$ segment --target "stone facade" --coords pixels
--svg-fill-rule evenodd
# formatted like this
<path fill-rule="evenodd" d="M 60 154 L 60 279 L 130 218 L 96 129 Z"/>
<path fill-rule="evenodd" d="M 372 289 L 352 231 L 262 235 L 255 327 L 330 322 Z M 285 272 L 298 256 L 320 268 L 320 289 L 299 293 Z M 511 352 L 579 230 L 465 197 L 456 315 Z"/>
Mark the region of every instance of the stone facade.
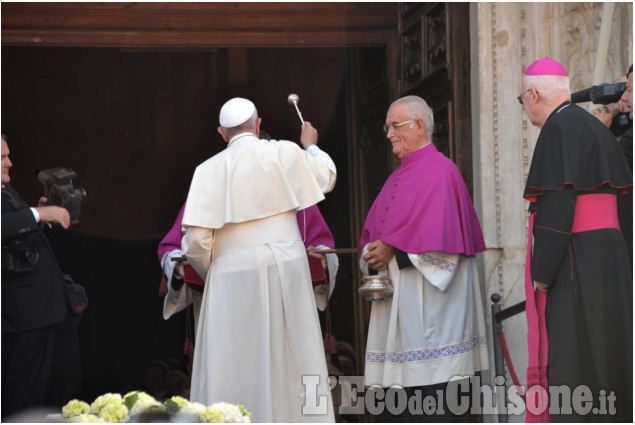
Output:
<path fill-rule="evenodd" d="M 520 94 L 522 72 L 534 60 L 548 56 L 561 62 L 570 73 L 572 92 L 592 86 L 603 13 L 604 3 L 472 3 L 470 13 L 472 69 L 472 103 L 474 174 L 474 200 L 483 228 L 487 250 L 481 258 L 481 271 L 486 293 L 486 312 L 490 311 L 490 297 L 494 292 L 501 295 L 503 309 L 524 300 L 524 271 L 527 237 L 527 203 L 522 197 L 533 151 L 539 132 L 526 118 L 516 98 Z M 608 48 L 605 55 L 605 73 L 599 82 L 611 82 L 625 72 L 632 62 L 632 3 L 614 3 Z M 504 321 L 505 335 L 517 374 L 524 385 L 527 361 L 526 324 L 524 313 Z M 494 375 L 493 348 L 490 340 L 491 381 Z M 511 385 L 511 378 L 507 372 L 506 385 Z M 524 417 L 514 417 L 510 421 L 523 421 Z"/>

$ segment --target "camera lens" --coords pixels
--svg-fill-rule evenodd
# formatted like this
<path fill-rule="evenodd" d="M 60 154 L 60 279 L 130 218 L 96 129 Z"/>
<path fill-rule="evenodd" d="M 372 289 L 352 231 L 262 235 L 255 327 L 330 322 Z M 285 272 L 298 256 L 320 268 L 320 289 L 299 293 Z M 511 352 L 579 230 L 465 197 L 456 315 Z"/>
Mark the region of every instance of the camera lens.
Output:
<path fill-rule="evenodd" d="M 37 264 L 39 260 L 39 250 L 36 248 L 32 247 L 24 251 L 24 258 L 27 263 L 33 265 Z"/>

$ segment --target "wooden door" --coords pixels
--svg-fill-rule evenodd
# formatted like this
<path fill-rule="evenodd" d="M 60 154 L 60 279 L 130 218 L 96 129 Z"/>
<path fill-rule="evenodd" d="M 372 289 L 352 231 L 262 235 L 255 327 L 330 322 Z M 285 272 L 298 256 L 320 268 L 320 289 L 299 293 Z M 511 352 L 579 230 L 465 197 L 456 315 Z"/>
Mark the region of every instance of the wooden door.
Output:
<path fill-rule="evenodd" d="M 433 140 L 437 148 L 456 163 L 467 185 L 468 189 L 472 194 L 472 160 L 470 82 L 469 7 L 469 3 L 402 3 L 400 6 L 399 23 L 401 59 L 399 89 L 399 96 L 417 95 L 426 100 L 434 112 L 435 129 Z"/>
<path fill-rule="evenodd" d="M 396 81 L 389 79 L 390 63 L 386 58 L 393 49 L 379 47 L 375 48 L 354 48 L 348 49 L 346 58 L 348 119 L 349 151 L 349 169 L 351 217 L 351 245 L 357 247 L 366 215 L 392 169 L 392 153 L 382 128 L 390 100 Z M 357 374 L 363 374 L 363 370 L 367 331 L 367 326 L 370 314 L 370 304 L 356 294 L 361 278 L 358 262 L 359 256 L 352 258 L 351 276 L 353 280 L 355 321 L 355 343 Z"/>

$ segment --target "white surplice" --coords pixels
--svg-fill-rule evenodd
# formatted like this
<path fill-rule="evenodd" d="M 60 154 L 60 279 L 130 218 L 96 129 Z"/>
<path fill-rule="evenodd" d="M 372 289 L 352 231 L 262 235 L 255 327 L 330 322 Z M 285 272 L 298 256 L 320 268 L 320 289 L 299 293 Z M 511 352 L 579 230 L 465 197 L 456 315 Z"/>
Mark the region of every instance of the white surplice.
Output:
<path fill-rule="evenodd" d="M 388 274 L 394 285 L 394 295 L 387 300 L 373 302 L 369 326 L 365 363 L 365 385 L 379 385 L 383 387 L 398 385 L 405 387 L 423 386 L 448 382 L 454 378 L 474 375 L 477 371 L 488 369 L 486 328 L 475 258 L 438 252 L 407 254 L 414 266 L 399 270 L 394 256 L 388 266 Z M 360 265 L 367 275 L 367 262 L 361 258 Z"/>
<path fill-rule="evenodd" d="M 175 289 L 172 285 L 172 281 L 176 271 L 176 262 L 170 260 L 174 257 L 180 257 L 185 254 L 179 249 L 175 249 L 164 254 L 161 260 L 161 264 L 163 272 L 167 280 L 167 286 L 168 292 L 164 298 L 163 317 L 166 321 L 177 313 L 183 310 L 190 305 L 192 305 L 195 324 L 195 329 L 198 321 L 202 299 L 202 292 L 192 289 L 187 284 L 183 283 L 179 289 Z"/>
<path fill-rule="evenodd" d="M 249 135 L 233 138 L 226 150 L 199 166 L 191 186 L 183 221 L 186 234 L 183 240 L 183 249 L 192 265 L 206 280 L 197 332 L 192 378 L 191 399 L 207 405 L 221 401 L 243 405 L 252 412 L 254 422 L 315 422 L 334 421 L 324 350 L 305 249 L 297 224 L 296 209 L 316 204 L 335 184 L 335 167 L 329 157 L 319 150 L 309 153 L 289 142 L 269 143 Z M 325 406 L 324 414 L 303 414 L 303 405 Z M 303 385 L 303 376 L 318 376 L 320 385 Z M 248 196 L 257 196 L 251 204 Z"/>

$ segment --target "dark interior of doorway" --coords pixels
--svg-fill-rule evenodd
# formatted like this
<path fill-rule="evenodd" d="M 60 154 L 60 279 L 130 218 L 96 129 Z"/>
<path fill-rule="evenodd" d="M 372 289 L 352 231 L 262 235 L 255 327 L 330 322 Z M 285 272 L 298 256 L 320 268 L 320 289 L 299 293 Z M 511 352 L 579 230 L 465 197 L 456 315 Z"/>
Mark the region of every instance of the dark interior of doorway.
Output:
<path fill-rule="evenodd" d="M 44 190 L 36 178 L 38 170 L 61 166 L 72 168 L 80 175 L 76 183 L 88 191 L 80 222 L 67 231 L 52 231 L 51 239 L 63 270 L 86 287 L 90 302 L 80 327 L 85 399 L 104 393 L 125 391 L 125 385 L 144 385 L 144 366 L 154 359 L 185 367 L 183 348 L 186 316 L 182 313 L 165 322 L 161 316 L 163 301 L 157 295 L 161 273 L 155 247 L 169 229 L 185 199 L 194 167 L 225 146 L 216 132 L 218 112 L 224 102 L 235 95 L 251 98 L 259 108 L 263 128 L 275 138 L 299 141 L 300 124 L 294 109 L 286 101 L 288 93 L 299 93 L 302 113 L 320 132 L 320 146 L 332 156 L 339 170 L 336 188 L 319 206 L 340 248 L 358 245 L 350 230 L 350 192 L 348 164 L 346 50 L 339 48 L 210 49 L 190 51 L 139 49 L 51 47 L 6 47 L 2 47 L 2 132 L 7 135 L 14 166 L 11 171 L 13 184 L 27 202 L 33 205 Z M 338 282 L 330 307 L 334 337 L 354 346 L 353 277 L 354 259 L 341 255 Z"/>

